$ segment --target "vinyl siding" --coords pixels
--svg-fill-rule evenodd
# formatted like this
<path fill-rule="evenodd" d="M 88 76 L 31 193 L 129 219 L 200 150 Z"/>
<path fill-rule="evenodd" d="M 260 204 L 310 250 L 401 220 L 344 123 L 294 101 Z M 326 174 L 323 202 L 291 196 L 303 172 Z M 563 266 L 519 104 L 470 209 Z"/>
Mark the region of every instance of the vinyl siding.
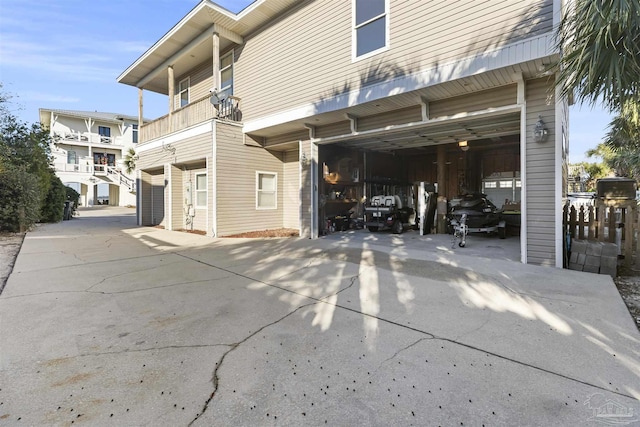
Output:
<path fill-rule="evenodd" d="M 555 266 L 555 209 L 560 208 L 555 205 L 555 175 L 561 171 L 555 171 L 555 101 L 549 98 L 548 88 L 553 85 L 553 81 L 545 79 L 526 81 L 526 127 L 527 131 L 526 146 L 526 167 L 527 227 L 527 251 L 528 263 Z M 546 142 L 540 143 L 534 142 L 532 132 L 540 114 L 549 133 Z"/>
<path fill-rule="evenodd" d="M 283 165 L 283 153 L 277 152 L 271 152 L 260 147 L 244 145 L 241 128 L 219 122 L 217 126 L 216 142 L 217 146 L 217 190 L 216 195 L 218 236 L 223 236 L 250 231 L 280 228 L 283 226 L 283 184 L 284 180 Z M 256 171 L 277 173 L 277 209 L 270 209 L 260 210 L 256 209 Z"/>
<path fill-rule="evenodd" d="M 310 164 L 304 164 L 301 168 L 301 230 L 301 237 L 311 238 L 311 225 L 312 209 L 311 200 L 312 196 L 311 185 L 312 181 L 311 170 L 312 169 Z M 312 143 L 309 141 L 303 141 L 300 145 L 300 156 L 303 156 L 308 159 L 311 159 L 312 151 L 311 147 Z"/>
<path fill-rule="evenodd" d="M 179 82 L 189 77 L 190 78 L 189 97 L 189 101 L 190 103 L 200 99 L 208 95 L 210 90 L 213 86 L 213 69 L 212 60 L 210 59 L 200 64 L 188 73 L 182 75 L 176 78 L 174 100 L 174 109 L 180 109 Z"/>
<path fill-rule="evenodd" d="M 207 157 L 212 156 L 212 132 L 206 132 L 199 135 L 191 137 L 169 144 L 171 146 L 164 148 L 160 147 L 140 152 L 137 167 L 143 170 L 151 168 L 160 167 L 165 163 L 182 163 L 198 161 L 202 161 Z M 171 152 L 175 149 L 174 153 Z"/>
<path fill-rule="evenodd" d="M 431 119 L 440 117 L 451 116 L 456 114 L 483 110 L 491 108 L 495 108 L 517 104 L 517 85 L 510 85 L 494 89 L 477 92 L 469 94 L 463 96 L 455 97 L 429 103 L 429 115 Z"/>
<path fill-rule="evenodd" d="M 503 1 L 499 0 L 478 1 L 466 0 L 455 2 L 443 0 L 427 2 L 399 0 L 390 0 L 390 45 L 388 50 L 364 60 L 352 62 L 352 1 L 321 1 L 309 2 L 251 36 L 245 38 L 245 45 L 236 48 L 235 93 L 243 99 L 242 107 L 244 120 L 249 120 L 311 102 L 321 103 L 322 99 L 365 87 L 378 82 L 409 75 L 415 72 L 483 52 L 513 42 L 552 31 L 552 0 Z"/>
<path fill-rule="evenodd" d="M 283 179 L 283 226 L 286 228 L 294 228 L 298 229 L 300 226 L 299 216 L 300 204 L 300 178 L 299 149 L 284 152 Z"/>
<path fill-rule="evenodd" d="M 170 186 L 172 194 L 171 219 L 171 230 L 177 230 L 185 228 L 184 198 L 183 191 L 183 171 L 178 167 L 172 164 L 171 169 L 171 179 Z"/>

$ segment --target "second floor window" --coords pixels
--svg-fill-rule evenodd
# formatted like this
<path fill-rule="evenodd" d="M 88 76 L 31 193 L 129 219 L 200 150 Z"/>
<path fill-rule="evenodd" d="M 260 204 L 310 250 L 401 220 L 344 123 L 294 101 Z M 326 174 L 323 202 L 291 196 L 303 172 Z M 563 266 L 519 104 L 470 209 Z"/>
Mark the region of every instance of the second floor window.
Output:
<path fill-rule="evenodd" d="M 354 8 L 354 57 L 358 58 L 365 55 L 372 54 L 387 47 L 388 31 L 388 0 L 353 0 Z"/>
<path fill-rule="evenodd" d="M 100 142 L 104 143 L 108 143 L 112 140 L 110 139 L 111 135 L 111 131 L 110 127 L 100 126 L 98 128 L 98 132 L 100 136 Z"/>
<path fill-rule="evenodd" d="M 221 57 L 220 62 L 220 81 L 221 83 L 220 92 L 225 98 L 233 94 L 233 50 L 227 54 Z"/>
<path fill-rule="evenodd" d="M 182 107 L 186 106 L 189 102 L 189 94 L 190 78 L 187 78 L 179 82 L 178 89 L 179 96 L 180 102 L 180 107 Z"/>
<path fill-rule="evenodd" d="M 132 124 L 132 142 L 134 143 L 138 143 L 138 125 L 136 124 Z"/>

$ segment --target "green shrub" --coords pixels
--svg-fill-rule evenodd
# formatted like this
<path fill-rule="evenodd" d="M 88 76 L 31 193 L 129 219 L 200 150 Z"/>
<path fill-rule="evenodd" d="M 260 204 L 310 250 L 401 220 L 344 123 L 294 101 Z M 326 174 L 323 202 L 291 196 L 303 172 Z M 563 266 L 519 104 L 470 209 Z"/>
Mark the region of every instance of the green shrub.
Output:
<path fill-rule="evenodd" d="M 13 232 L 23 232 L 27 230 L 40 219 L 41 196 L 39 179 L 21 167 L 4 166 L 0 171 L 0 230 L 5 230 Z"/>
<path fill-rule="evenodd" d="M 42 205 L 40 222 L 58 222 L 63 220 L 64 205 L 66 198 L 66 188 L 59 178 L 51 172 L 49 189 Z"/>

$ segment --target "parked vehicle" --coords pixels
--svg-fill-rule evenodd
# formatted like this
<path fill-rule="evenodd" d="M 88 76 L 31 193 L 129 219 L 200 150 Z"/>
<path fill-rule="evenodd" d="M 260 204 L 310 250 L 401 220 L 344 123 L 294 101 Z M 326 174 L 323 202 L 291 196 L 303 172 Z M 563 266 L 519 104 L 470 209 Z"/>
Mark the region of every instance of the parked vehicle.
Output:
<path fill-rule="evenodd" d="M 374 232 L 385 229 L 390 229 L 395 234 L 400 234 L 404 231 L 404 227 L 410 225 L 415 225 L 415 212 L 413 208 L 404 206 L 399 195 L 378 195 L 372 197 L 370 202 L 365 207 L 365 224 L 370 232 Z"/>
<path fill-rule="evenodd" d="M 501 216 L 501 211 L 489 200 L 485 194 L 479 193 L 470 193 L 451 199 L 448 217 L 451 234 L 463 234 L 459 246 L 463 247 L 467 233 L 497 233 L 502 240 L 506 237 L 506 223 Z"/>

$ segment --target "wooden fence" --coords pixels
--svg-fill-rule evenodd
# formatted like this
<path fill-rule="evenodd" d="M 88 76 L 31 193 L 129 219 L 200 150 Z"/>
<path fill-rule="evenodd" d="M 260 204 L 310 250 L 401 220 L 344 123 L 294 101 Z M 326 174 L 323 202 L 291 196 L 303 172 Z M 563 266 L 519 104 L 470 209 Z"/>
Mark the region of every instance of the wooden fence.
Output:
<path fill-rule="evenodd" d="M 608 242 L 617 244 L 624 259 L 625 266 L 629 267 L 633 264 L 640 267 L 640 239 L 638 235 L 638 206 L 636 200 L 597 200 L 595 205 L 587 206 L 583 205 L 578 207 L 566 205 L 563 211 L 563 225 L 573 239 Z M 635 249 L 635 264 L 634 261 L 634 247 Z"/>

